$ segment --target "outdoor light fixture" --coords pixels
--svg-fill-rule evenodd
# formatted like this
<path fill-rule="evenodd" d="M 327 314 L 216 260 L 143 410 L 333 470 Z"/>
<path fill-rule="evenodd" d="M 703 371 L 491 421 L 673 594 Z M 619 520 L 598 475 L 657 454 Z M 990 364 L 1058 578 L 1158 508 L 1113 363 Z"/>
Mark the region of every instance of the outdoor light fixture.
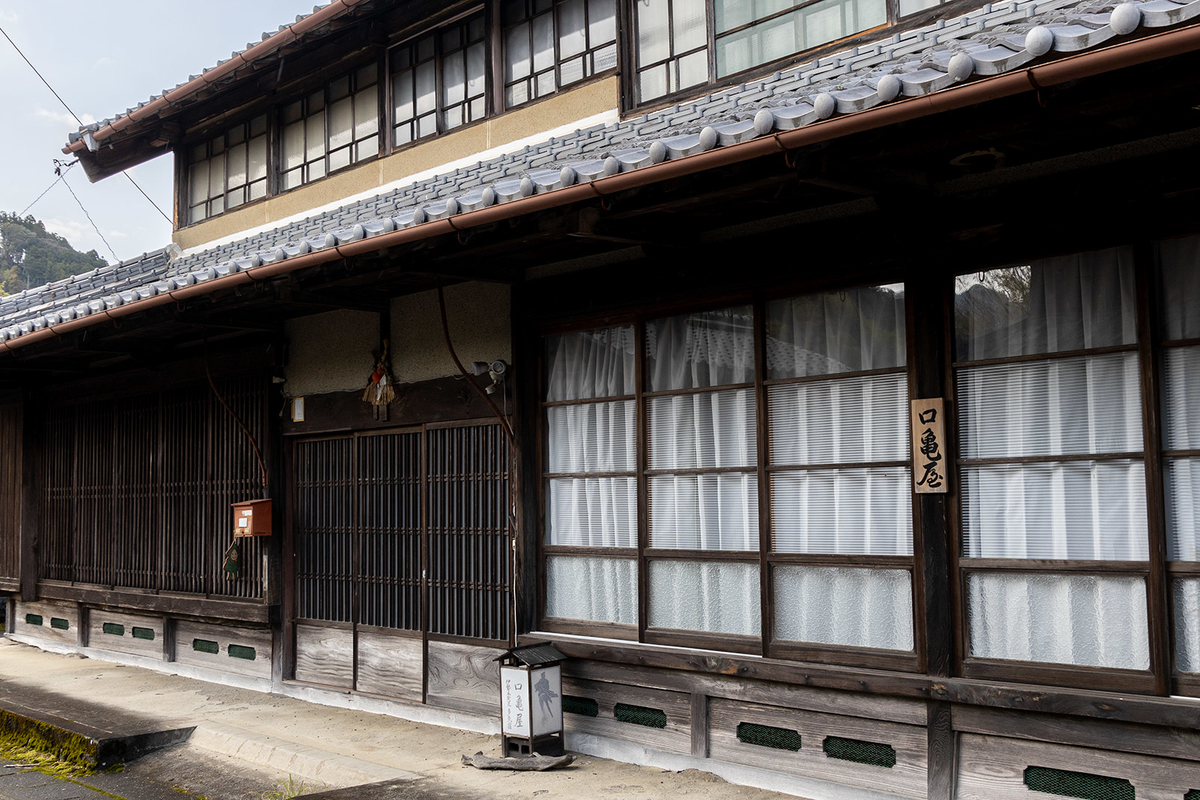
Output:
<path fill-rule="evenodd" d="M 561 674 L 561 664 L 567 658 L 549 642 L 510 649 L 494 660 L 500 662 L 503 757 L 541 755 L 558 756 L 564 752 Z"/>

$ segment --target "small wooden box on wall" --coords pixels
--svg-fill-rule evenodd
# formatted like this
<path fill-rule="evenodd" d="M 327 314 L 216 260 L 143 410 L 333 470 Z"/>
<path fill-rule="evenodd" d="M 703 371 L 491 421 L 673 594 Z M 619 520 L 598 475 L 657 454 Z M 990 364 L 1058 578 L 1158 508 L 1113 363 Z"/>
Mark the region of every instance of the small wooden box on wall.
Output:
<path fill-rule="evenodd" d="M 234 512 L 234 537 L 247 537 L 270 536 L 272 532 L 272 503 L 270 499 L 234 503 L 232 507 Z"/>

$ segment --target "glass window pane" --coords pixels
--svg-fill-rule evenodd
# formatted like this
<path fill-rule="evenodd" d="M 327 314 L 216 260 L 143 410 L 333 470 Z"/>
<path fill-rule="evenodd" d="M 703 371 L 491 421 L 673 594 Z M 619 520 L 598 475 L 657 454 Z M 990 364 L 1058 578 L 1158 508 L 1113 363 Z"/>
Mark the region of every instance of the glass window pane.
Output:
<path fill-rule="evenodd" d="M 247 181 L 247 146 L 242 143 L 231 148 L 227 154 L 227 189 L 243 186 Z"/>
<path fill-rule="evenodd" d="M 559 69 L 561 84 L 565 86 L 581 80 L 586 77 L 585 70 L 585 57 L 581 56 L 568 61 L 560 62 Z"/>
<path fill-rule="evenodd" d="M 1148 559 L 1146 496 L 1143 463 L 1139 460 L 1097 461 L 985 466 L 964 466 L 960 468 L 964 546 L 963 556 L 974 558 L 1060 559 L 1143 561 Z"/>
<path fill-rule="evenodd" d="M 393 83 L 393 99 L 395 110 L 395 120 L 397 124 L 408 121 L 415 115 L 412 80 L 412 72 L 406 71 L 395 76 Z"/>
<path fill-rule="evenodd" d="M 506 34 L 505 45 L 505 81 L 509 82 L 529 75 L 531 71 L 531 59 L 528 22 L 511 28 Z"/>
<path fill-rule="evenodd" d="M 326 163 L 323 157 L 317 161 L 310 164 L 306 169 L 306 180 L 311 181 L 319 179 L 324 177 L 326 173 Z"/>
<path fill-rule="evenodd" d="M 250 185 L 249 190 L 249 200 L 255 200 L 260 199 L 266 196 L 266 180 L 260 180 Z"/>
<path fill-rule="evenodd" d="M 907 570 L 877 569 L 826 568 L 794 566 L 779 566 L 774 569 L 775 597 L 775 638 L 780 640 L 832 645 L 912 651 L 914 647 L 911 575 Z"/>
<path fill-rule="evenodd" d="M 546 560 L 546 615 L 550 617 L 636 625 L 638 620 L 638 595 L 637 562 L 631 559 L 583 557 L 548 556 Z"/>
<path fill-rule="evenodd" d="M 533 68 L 535 72 L 552 67 L 554 63 L 554 41 L 553 18 L 551 14 L 545 14 L 534 18 L 532 23 L 533 47 Z"/>
<path fill-rule="evenodd" d="M 574 400 L 634 394 L 635 388 L 634 327 L 626 325 L 615 327 L 558 334 L 545 337 L 546 401 Z"/>
<path fill-rule="evenodd" d="M 546 510 L 547 544 L 554 545 L 592 547 L 637 547 L 637 497 L 636 478 L 628 477 L 560 478 L 547 481 L 548 506 Z"/>
<path fill-rule="evenodd" d="M 282 116 L 283 121 L 285 124 L 297 121 L 302 118 L 302 101 L 297 101 L 285 107 Z"/>
<path fill-rule="evenodd" d="M 329 154 L 328 161 L 328 169 L 332 171 L 344 168 L 351 163 L 351 149 L 349 145 L 338 150 L 333 151 Z"/>
<path fill-rule="evenodd" d="M 843 0 L 833 0 L 806 7 L 802 13 L 802 25 L 804 33 L 804 48 L 809 49 L 845 36 L 848 32 L 843 15 L 844 9 Z"/>
<path fill-rule="evenodd" d="M 461 126 L 464 121 L 462 106 L 455 106 L 446 110 L 442 117 L 442 125 L 444 129 L 449 130 Z"/>
<path fill-rule="evenodd" d="M 1167 450 L 1200 449 L 1200 347 L 1174 347 L 1165 349 L 1163 353 L 1165 428 L 1165 446 Z"/>
<path fill-rule="evenodd" d="M 344 76 L 331 82 L 329 88 L 329 97 L 331 101 L 339 100 L 350 95 L 350 76 Z"/>
<path fill-rule="evenodd" d="M 646 102 L 667 94 L 669 86 L 668 81 L 668 71 L 669 65 L 662 65 L 640 72 L 638 76 L 639 84 L 639 98 L 641 102 Z"/>
<path fill-rule="evenodd" d="M 250 135 L 253 137 L 265 134 L 267 129 L 267 119 L 265 115 L 252 119 L 250 123 Z"/>
<path fill-rule="evenodd" d="M 769 424 L 772 464 L 806 465 L 908 460 L 909 408 L 906 373 L 775 385 L 768 387 Z"/>
<path fill-rule="evenodd" d="M 467 35 L 468 41 L 475 42 L 482 41 L 484 37 L 484 15 L 481 13 L 476 16 L 471 18 L 467 24 Z"/>
<path fill-rule="evenodd" d="M 483 95 L 486 90 L 486 69 L 485 46 L 480 43 L 467 48 L 467 97 L 477 97 Z"/>
<path fill-rule="evenodd" d="M 712 474 L 650 477 L 649 486 L 650 546 L 655 548 L 742 551 L 757 551 L 759 546 L 757 474 L 722 473 Z"/>
<path fill-rule="evenodd" d="M 555 91 L 555 75 L 553 69 L 550 69 L 536 77 L 536 96 L 541 97 L 551 94 Z"/>
<path fill-rule="evenodd" d="M 431 34 L 419 40 L 417 44 L 417 60 L 421 62 L 431 59 L 434 55 L 435 41 L 435 37 Z"/>
<path fill-rule="evenodd" d="M 267 173 L 267 137 L 261 136 L 250 141 L 248 148 L 248 180 L 253 181 L 264 179 Z"/>
<path fill-rule="evenodd" d="M 1164 465 L 1167 503 L 1168 559 L 1175 561 L 1200 561 L 1200 458 L 1167 458 Z"/>
<path fill-rule="evenodd" d="M 466 99 L 466 82 L 465 54 L 460 51 L 443 58 L 442 65 L 443 102 L 446 106 L 459 104 Z"/>
<path fill-rule="evenodd" d="M 1146 587 L 1142 578 L 1081 575 L 976 573 L 968 575 L 967 588 L 971 656 L 990 658 L 1140 670 L 1149 669 Z"/>
<path fill-rule="evenodd" d="M 379 136 L 372 136 L 362 141 L 356 145 L 356 153 L 355 160 L 362 160 L 379 154 Z"/>
<path fill-rule="evenodd" d="M 284 168 L 290 170 L 302 164 L 304 160 L 305 138 L 304 122 L 297 122 L 285 127 L 283 139 L 283 154 Z"/>
<path fill-rule="evenodd" d="M 351 143 L 353 135 L 353 104 L 351 98 L 347 97 L 331 104 L 329 110 L 329 136 L 328 143 L 331 151 Z"/>
<path fill-rule="evenodd" d="M 963 361 L 1065 351 L 1135 343 L 1136 339 L 1135 297 L 1131 248 L 1118 248 L 1038 261 L 1026 266 L 1019 266 L 960 276 L 956 284 L 955 318 L 957 359 Z"/>
<path fill-rule="evenodd" d="M 284 189 L 292 189 L 303 184 L 303 168 L 296 168 L 283 174 L 282 179 Z"/>
<path fill-rule="evenodd" d="M 935 7 L 940 4 L 941 0 L 899 0 L 898 12 L 900 16 L 912 14 L 922 10 Z"/>
<path fill-rule="evenodd" d="M 227 140 L 227 146 L 232 146 L 240 143 L 244 141 L 246 137 L 246 124 L 236 126 L 229 131 L 226 136 Z"/>
<path fill-rule="evenodd" d="M 305 113 L 311 115 L 315 112 L 322 110 L 324 108 L 325 100 L 324 90 L 312 93 L 305 101 Z"/>
<path fill-rule="evenodd" d="M 1161 275 L 1161 303 L 1163 310 L 1163 339 L 1170 340 L 1200 338 L 1200 235 L 1186 238 L 1167 240 L 1160 243 Z"/>
<path fill-rule="evenodd" d="M 672 26 L 674 37 L 674 53 L 679 54 L 705 45 L 707 41 L 707 14 L 705 0 L 672 0 Z"/>
<path fill-rule="evenodd" d="M 1200 578 L 1182 578 L 1173 581 L 1173 586 L 1175 621 L 1175 640 L 1178 669 L 1183 672 L 1200 673 Z"/>
<path fill-rule="evenodd" d="M 226 179 L 225 168 L 226 158 L 223 153 L 214 157 L 209 160 L 209 185 L 208 196 L 211 198 L 216 198 L 223 195 L 226 187 L 225 183 Z"/>
<path fill-rule="evenodd" d="M 434 135 L 437 131 L 435 115 L 430 114 L 419 119 L 417 124 L 418 134 L 418 138 L 422 138 L 427 136 Z"/>
<path fill-rule="evenodd" d="M 436 107 L 436 72 L 435 65 L 431 62 L 418 65 L 416 72 L 416 111 L 418 115 L 422 115 L 434 111 Z"/>
<path fill-rule="evenodd" d="M 585 12 L 585 0 L 568 0 L 558 6 L 559 58 L 563 59 L 581 53 L 587 48 L 586 33 L 587 22 Z"/>
<path fill-rule="evenodd" d="M 666 59 L 671 55 L 669 34 L 669 0 L 642 0 L 636 4 L 638 37 L 637 60 L 638 65 L 646 65 Z M 643 92 L 643 98 L 647 93 Z"/>
<path fill-rule="evenodd" d="M 617 64 L 617 52 L 616 45 L 614 43 L 595 52 L 592 67 L 594 73 L 597 73 L 616 68 Z"/>
<path fill-rule="evenodd" d="M 648 389 L 652 391 L 712 387 L 723 385 L 752 382 L 754 377 L 753 334 L 753 314 L 749 305 L 715 311 L 703 312 L 652 321 L 646 324 L 646 333 Z"/>
<path fill-rule="evenodd" d="M 364 89 L 376 82 L 378 67 L 377 63 L 371 63 L 359 69 L 355 77 L 355 89 L 360 90 Z"/>
<path fill-rule="evenodd" d="M 649 465 L 651 469 L 684 469 L 752 466 L 756 461 L 757 448 L 756 429 L 756 405 L 753 389 L 740 389 L 650 398 L 649 404 Z"/>
<path fill-rule="evenodd" d="M 527 14 L 526 5 L 525 0 L 504 0 L 502 7 L 502 12 L 501 16 L 502 22 L 505 26 L 511 25 L 524 18 Z"/>
<path fill-rule="evenodd" d="M 680 59 L 676 64 L 677 74 L 673 91 L 681 90 L 689 87 L 707 82 L 708 78 L 707 51 L 703 50 Z"/>
<path fill-rule="evenodd" d="M 307 162 L 322 158 L 326 151 L 325 128 L 325 112 L 318 112 L 307 119 L 305 123 L 305 135 L 306 143 L 305 158 Z"/>
<path fill-rule="evenodd" d="M 191 163 L 197 163 L 206 159 L 208 154 L 208 148 L 207 144 L 200 144 L 191 148 L 190 153 L 190 159 Z"/>
<path fill-rule="evenodd" d="M 546 408 L 547 471 L 554 473 L 606 472 L 633 471 L 636 467 L 636 412 L 634 400 L 614 402 L 559 406 Z"/>
<path fill-rule="evenodd" d="M 987 458 L 1133 452 L 1142 450 L 1142 414 L 1138 358 L 1135 351 L 1050 360 L 959 369 L 956 380 L 961 436 L 961 451 L 963 458 Z"/>
<path fill-rule="evenodd" d="M 376 134 L 379 128 L 378 115 L 378 96 L 374 88 L 355 94 L 354 103 L 354 139 L 359 140 Z"/>
<path fill-rule="evenodd" d="M 800 32 L 801 12 L 794 12 L 768 21 L 717 40 L 718 76 L 724 76 L 762 64 L 782 59 L 803 49 Z"/>
<path fill-rule="evenodd" d="M 616 37 L 615 20 L 615 0 L 588 0 L 588 48 L 595 48 L 606 43 L 615 41 Z"/>
<path fill-rule="evenodd" d="M 775 551 L 819 554 L 911 556 L 913 551 L 911 472 L 908 467 L 883 467 L 879 468 L 833 469 L 771 473 L 773 543 Z"/>
<path fill-rule="evenodd" d="M 649 623 L 650 627 L 758 636 L 761 630 L 761 606 L 758 564 L 664 561 L 656 560 L 649 563 Z"/>
<path fill-rule="evenodd" d="M 201 161 L 191 167 L 189 176 L 190 200 L 190 205 L 195 206 L 209 199 L 209 165 L 207 161 Z"/>

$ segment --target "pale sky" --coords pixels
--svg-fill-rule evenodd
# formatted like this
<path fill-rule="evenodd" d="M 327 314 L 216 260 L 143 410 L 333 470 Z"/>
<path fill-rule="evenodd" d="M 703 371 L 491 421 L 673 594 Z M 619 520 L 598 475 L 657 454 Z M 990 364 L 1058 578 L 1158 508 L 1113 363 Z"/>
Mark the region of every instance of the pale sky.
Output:
<path fill-rule="evenodd" d="M 0 0 L 0 25 L 85 123 L 110 117 L 176 85 L 261 38 L 262 34 L 313 10 L 314 0 L 108 0 L 102 3 L 68 3 L 57 0 Z M 59 151 L 78 125 L 8 43 L 0 36 L 0 211 L 18 214 L 55 180 L 53 159 L 70 160 Z M 78 164 L 65 178 L 121 261 L 164 246 L 170 241 L 171 226 L 120 174 L 91 185 Z M 61 182 L 28 211 L 83 252 L 93 249 L 110 262 L 115 260 Z M 164 156 L 130 170 L 132 176 L 169 217 L 172 205 L 172 157 Z"/>

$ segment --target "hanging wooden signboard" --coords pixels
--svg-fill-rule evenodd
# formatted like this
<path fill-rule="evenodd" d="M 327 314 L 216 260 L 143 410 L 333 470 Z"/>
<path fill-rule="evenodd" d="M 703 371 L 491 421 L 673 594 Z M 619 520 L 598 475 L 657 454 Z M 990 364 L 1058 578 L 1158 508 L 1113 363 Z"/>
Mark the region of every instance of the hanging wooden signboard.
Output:
<path fill-rule="evenodd" d="M 944 413 L 944 400 L 939 398 L 911 400 L 911 429 L 912 435 L 914 492 L 919 493 L 945 493 L 949 492 L 946 456 Z"/>

